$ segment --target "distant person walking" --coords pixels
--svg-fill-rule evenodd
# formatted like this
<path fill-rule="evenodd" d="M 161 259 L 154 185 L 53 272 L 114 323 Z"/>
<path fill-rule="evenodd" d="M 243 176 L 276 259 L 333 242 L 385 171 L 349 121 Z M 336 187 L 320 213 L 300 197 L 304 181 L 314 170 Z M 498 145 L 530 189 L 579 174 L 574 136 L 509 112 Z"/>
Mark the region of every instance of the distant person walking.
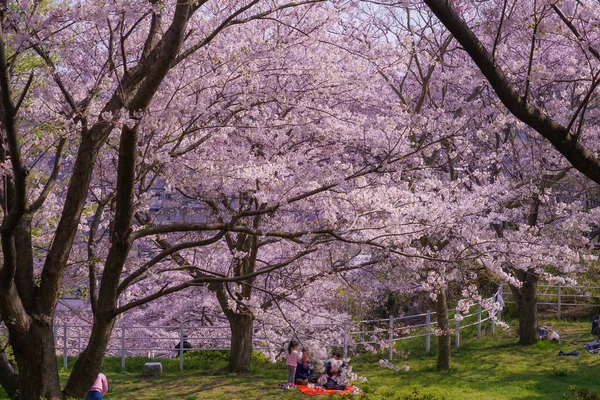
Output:
<path fill-rule="evenodd" d="M 286 360 L 287 370 L 288 371 L 287 380 L 289 386 L 295 386 L 295 377 L 298 360 L 299 362 L 302 358 L 302 354 L 299 350 L 299 342 L 295 340 L 291 340 L 288 346 L 288 352 Z"/>
<path fill-rule="evenodd" d="M 102 373 L 99 373 L 87 396 L 86 396 L 85 400 L 102 400 L 104 394 L 106 394 L 108 390 L 108 384 L 106 376 Z"/>
<path fill-rule="evenodd" d="M 187 335 L 183 335 L 181 342 L 177 344 L 174 348 L 177 354 L 177 356 L 181 356 L 181 354 L 192 349 L 192 347 L 191 343 L 187 341 L 188 337 Z"/>

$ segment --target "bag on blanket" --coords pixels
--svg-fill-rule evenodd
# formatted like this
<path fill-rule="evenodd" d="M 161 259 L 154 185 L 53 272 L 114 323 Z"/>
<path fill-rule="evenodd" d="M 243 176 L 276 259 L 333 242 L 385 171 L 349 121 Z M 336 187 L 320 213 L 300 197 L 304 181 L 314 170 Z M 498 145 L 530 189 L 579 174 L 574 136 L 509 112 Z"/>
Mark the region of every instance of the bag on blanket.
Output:
<path fill-rule="evenodd" d="M 332 379 L 328 378 L 326 383 L 322 386 L 326 389 L 335 390 L 345 390 L 346 388 L 346 386 L 344 385 L 340 385 L 335 381 Z"/>

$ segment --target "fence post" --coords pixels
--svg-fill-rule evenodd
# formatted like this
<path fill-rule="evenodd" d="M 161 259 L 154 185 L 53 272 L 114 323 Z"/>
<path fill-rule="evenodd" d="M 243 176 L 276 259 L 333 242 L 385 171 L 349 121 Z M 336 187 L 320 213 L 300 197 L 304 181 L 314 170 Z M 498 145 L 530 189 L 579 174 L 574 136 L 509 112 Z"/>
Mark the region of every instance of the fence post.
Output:
<path fill-rule="evenodd" d="M 430 353 L 430 348 L 431 324 L 431 314 L 430 310 L 427 310 L 426 319 L 426 353 Z"/>
<path fill-rule="evenodd" d="M 64 369 L 67 369 L 68 365 L 68 326 L 66 321 L 63 328 L 63 365 Z"/>
<path fill-rule="evenodd" d="M 349 330 L 349 326 L 348 322 L 345 322 L 344 327 L 343 346 L 343 355 L 344 359 L 346 359 L 348 354 L 348 344 Z"/>
<path fill-rule="evenodd" d="M 126 364 L 126 357 L 125 330 L 125 326 L 122 325 L 121 328 L 121 366 L 122 370 L 125 370 Z"/>
<path fill-rule="evenodd" d="M 488 312 L 488 317 L 490 318 L 491 322 L 491 334 L 494 335 L 495 333 L 495 321 L 492 317 L 492 313 L 491 315 L 489 311 Z M 498 314 L 499 313 L 495 314 L 498 315 Z"/>
<path fill-rule="evenodd" d="M 477 333 L 477 337 L 478 339 L 481 338 L 481 313 L 482 309 L 480 304 L 478 304 L 478 312 L 477 319 L 478 317 Z"/>
<path fill-rule="evenodd" d="M 80 354 L 81 352 L 81 327 L 79 327 L 77 331 L 77 354 Z"/>
<path fill-rule="evenodd" d="M 562 285 L 558 284 L 558 297 L 557 301 L 558 311 L 557 319 L 560 320 L 561 318 L 561 286 Z"/>
<path fill-rule="evenodd" d="M 388 342 L 389 350 L 389 361 L 392 361 L 393 357 L 394 337 L 393 333 L 393 329 L 394 321 L 392 316 L 390 313 L 389 320 Z"/>
<path fill-rule="evenodd" d="M 458 320 L 456 320 L 456 337 L 455 344 L 456 348 L 459 348 L 460 340 L 460 321 Z"/>
<path fill-rule="evenodd" d="M 183 341 L 184 329 L 182 325 L 180 328 L 180 339 L 179 348 L 180 358 L 179 365 L 180 371 L 183 371 L 184 352 L 183 349 Z"/>

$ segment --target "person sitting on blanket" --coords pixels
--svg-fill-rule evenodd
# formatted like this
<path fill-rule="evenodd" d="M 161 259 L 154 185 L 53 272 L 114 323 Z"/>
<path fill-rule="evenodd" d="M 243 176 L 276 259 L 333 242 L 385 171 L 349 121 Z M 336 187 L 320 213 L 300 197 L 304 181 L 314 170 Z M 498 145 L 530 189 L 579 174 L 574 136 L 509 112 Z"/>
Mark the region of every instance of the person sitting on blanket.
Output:
<path fill-rule="evenodd" d="M 310 360 L 308 352 L 304 349 L 302 352 L 302 359 L 297 362 L 296 372 L 295 377 L 295 384 L 301 384 L 305 385 L 313 381 L 314 372 L 314 368 L 313 364 Z"/>
<path fill-rule="evenodd" d="M 334 352 L 331 359 L 326 363 L 326 369 L 327 381 L 324 386 L 325 388 L 329 389 L 344 390 L 348 382 L 343 373 L 343 370 L 346 366 L 345 362 L 341 359 L 341 355 L 337 352 Z"/>
<path fill-rule="evenodd" d="M 341 371 L 346 365 L 342 359 L 340 353 L 334 352 L 331 359 L 326 363 L 326 373 L 329 378 L 340 375 Z"/>

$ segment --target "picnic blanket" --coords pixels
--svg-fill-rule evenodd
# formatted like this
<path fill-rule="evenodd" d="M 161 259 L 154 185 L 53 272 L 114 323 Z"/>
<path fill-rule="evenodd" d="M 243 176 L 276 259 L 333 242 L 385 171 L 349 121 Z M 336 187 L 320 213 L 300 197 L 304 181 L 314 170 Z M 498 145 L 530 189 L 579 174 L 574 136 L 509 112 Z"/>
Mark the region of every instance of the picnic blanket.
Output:
<path fill-rule="evenodd" d="M 353 386 L 351 385 L 347 386 L 345 390 L 338 390 L 326 389 L 320 386 L 315 386 L 311 388 L 307 385 L 296 385 L 297 388 L 303 393 L 310 396 L 315 395 L 321 395 L 344 394 L 351 394 L 353 391 Z"/>

